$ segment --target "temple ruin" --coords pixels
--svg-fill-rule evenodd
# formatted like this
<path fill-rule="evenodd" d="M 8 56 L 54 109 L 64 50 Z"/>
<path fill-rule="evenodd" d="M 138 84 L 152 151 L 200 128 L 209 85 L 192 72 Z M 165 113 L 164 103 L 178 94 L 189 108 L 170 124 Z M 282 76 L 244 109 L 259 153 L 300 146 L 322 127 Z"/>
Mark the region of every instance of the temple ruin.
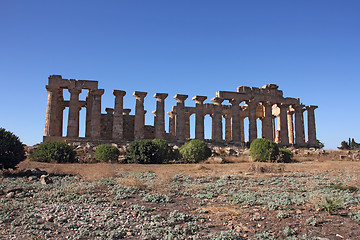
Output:
<path fill-rule="evenodd" d="M 195 139 L 205 140 L 204 116 L 208 114 L 212 119 L 212 138 L 207 140 L 215 143 L 226 142 L 239 145 L 252 141 L 258 137 L 257 119 L 261 119 L 261 137 L 277 142 L 280 146 L 311 147 L 318 147 L 316 136 L 315 117 L 314 111 L 318 106 L 310 105 L 305 107 L 298 98 L 283 97 L 283 92 L 279 90 L 277 85 L 271 84 L 266 85 L 261 88 L 241 86 L 237 88 L 237 92 L 217 91 L 215 97 L 211 99 L 211 103 L 204 103 L 207 98 L 206 96 L 195 96 L 191 98 L 196 104 L 194 108 L 184 105 L 189 95 L 177 94 L 173 97 L 177 103 L 168 114 L 169 118 L 169 127 L 167 132 L 165 128 L 165 99 L 169 97 L 167 93 L 156 93 L 156 110 L 152 112 L 154 116 L 154 126 L 145 125 L 145 114 L 144 103 L 147 92 L 134 91 L 133 95 L 136 101 L 135 114 L 131 115 L 131 109 L 124 108 L 123 99 L 127 92 L 120 90 L 114 90 L 114 108 L 105 108 L 106 114 L 102 114 L 101 101 L 105 89 L 98 89 L 98 81 L 63 79 L 61 75 L 51 75 L 47 86 L 48 96 L 44 136 L 44 141 L 63 141 L 67 140 L 106 141 L 117 143 L 134 140 L 159 138 L 171 141 L 183 142 L 190 139 L 190 115 L 195 114 Z M 86 109 L 85 137 L 79 138 L 79 113 L 82 107 Z M 63 113 L 65 108 L 69 108 L 68 115 L 67 134 L 63 137 Z M 248 142 L 244 136 L 244 118 L 248 118 Z M 83 89 L 89 90 L 85 101 L 79 100 L 79 95 Z M 303 114 L 307 110 L 307 142 L 305 138 L 304 120 Z M 64 100 L 63 92 L 66 88 L 70 94 L 70 100 Z M 227 100 L 230 105 L 222 104 Z"/>

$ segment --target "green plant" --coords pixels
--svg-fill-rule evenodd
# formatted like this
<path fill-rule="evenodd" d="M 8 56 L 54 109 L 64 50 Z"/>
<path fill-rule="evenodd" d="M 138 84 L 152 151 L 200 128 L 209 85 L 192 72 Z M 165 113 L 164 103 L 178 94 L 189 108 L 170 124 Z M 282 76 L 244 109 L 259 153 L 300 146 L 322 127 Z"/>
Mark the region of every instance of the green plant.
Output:
<path fill-rule="evenodd" d="M 115 146 L 103 144 L 97 147 L 95 153 L 95 159 L 99 161 L 107 161 L 116 162 L 118 159 L 120 153 L 118 149 Z"/>
<path fill-rule="evenodd" d="M 181 146 L 179 150 L 181 157 L 185 162 L 190 163 L 196 163 L 205 160 L 210 157 L 212 153 L 210 148 L 208 147 L 204 141 L 194 139 L 188 142 L 187 142 Z"/>
<path fill-rule="evenodd" d="M 8 131 L 7 132 L 4 128 L 0 128 L 0 169 L 13 169 L 15 168 L 17 164 L 26 159 L 25 158 L 24 146 L 17 136 L 15 136 L 12 132 Z"/>
<path fill-rule="evenodd" d="M 280 162 L 288 163 L 291 162 L 293 155 L 293 153 L 288 149 L 281 148 L 280 150 L 279 148 L 279 153 L 277 161 Z"/>
<path fill-rule="evenodd" d="M 334 200 L 327 197 L 326 198 L 324 203 L 320 205 L 320 209 L 326 211 L 330 216 L 333 212 L 333 211 L 339 208 L 342 202 L 342 200 L 340 199 Z"/>
<path fill-rule="evenodd" d="M 250 148 L 250 154 L 253 160 L 256 161 L 262 162 L 271 161 L 275 161 L 279 153 L 279 149 L 277 145 L 273 142 L 267 139 L 261 138 L 257 139 L 256 139 L 251 143 Z"/>
<path fill-rule="evenodd" d="M 126 150 L 126 159 L 128 163 L 152 164 L 161 163 L 162 163 L 161 159 L 159 159 L 158 154 L 158 148 L 156 144 L 155 144 L 150 140 L 137 140 L 132 142 Z"/>
<path fill-rule="evenodd" d="M 76 162 L 76 154 L 73 147 L 66 144 L 67 143 L 61 142 L 46 142 L 41 144 L 40 144 L 38 148 L 30 155 L 30 160 L 34 161 L 45 162 L 67 163 L 71 163 Z"/>
<path fill-rule="evenodd" d="M 177 160 L 178 158 L 178 154 L 176 150 L 175 149 L 174 151 L 172 147 L 168 145 L 167 141 L 162 139 L 153 139 L 152 142 L 157 148 L 158 149 L 157 154 L 158 159 L 160 159 L 162 163 L 163 162 L 167 162 L 171 160 Z"/>

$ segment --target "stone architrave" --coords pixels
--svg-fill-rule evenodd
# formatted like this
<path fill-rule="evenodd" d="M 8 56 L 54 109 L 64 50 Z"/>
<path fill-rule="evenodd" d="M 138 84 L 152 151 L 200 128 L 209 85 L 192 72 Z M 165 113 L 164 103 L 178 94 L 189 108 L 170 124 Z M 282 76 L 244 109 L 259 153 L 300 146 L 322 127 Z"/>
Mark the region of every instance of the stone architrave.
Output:
<path fill-rule="evenodd" d="M 176 113 L 176 138 L 181 141 L 185 140 L 185 129 L 186 121 L 185 116 L 185 101 L 188 97 L 188 95 L 176 94 L 174 97 L 174 98 L 177 102 Z"/>
<path fill-rule="evenodd" d="M 246 101 L 247 106 L 248 104 L 249 114 L 249 118 L 248 116 L 249 122 L 249 141 L 250 143 L 257 138 L 257 125 L 256 121 L 257 119 L 256 112 L 257 102 L 255 101 L 253 101 L 249 100 L 251 101 Z"/>
<path fill-rule="evenodd" d="M 155 138 L 162 139 L 166 138 L 165 137 L 165 104 L 164 100 L 167 98 L 168 94 L 166 93 L 156 93 L 154 96 L 155 99 L 156 97 L 156 108 L 154 120 L 155 134 Z"/>
<path fill-rule="evenodd" d="M 232 116 L 232 140 L 237 143 L 241 142 L 241 131 L 240 114 L 240 110 L 239 103 L 240 105 L 240 100 L 234 99 L 228 101 L 232 104 L 231 108 Z"/>
<path fill-rule="evenodd" d="M 175 113 L 172 111 L 166 113 L 169 115 L 169 133 L 173 136 L 175 136 Z"/>
<path fill-rule="evenodd" d="M 91 95 L 93 95 L 92 107 L 91 114 L 91 138 L 95 139 L 100 137 L 101 135 L 101 97 L 104 93 L 104 89 L 94 89 L 92 90 L 91 91 Z"/>
<path fill-rule="evenodd" d="M 56 136 L 56 126 L 58 119 L 58 108 L 59 108 L 58 104 L 59 88 L 54 88 L 47 85 L 46 88 L 48 92 L 48 96 L 46 114 L 44 136 Z"/>
<path fill-rule="evenodd" d="M 304 105 L 297 105 L 292 107 L 295 109 L 295 145 L 301 147 L 301 146 L 305 146 L 305 142 L 304 129 L 303 117 Z"/>
<path fill-rule="evenodd" d="M 113 94 L 115 97 L 114 111 L 113 118 L 113 122 L 112 139 L 122 139 L 124 136 L 124 132 L 123 113 L 123 98 L 126 94 L 126 92 L 121 90 L 115 90 L 114 89 Z"/>
<path fill-rule="evenodd" d="M 289 140 L 289 144 L 293 145 L 295 143 L 294 138 L 294 130 L 293 119 L 294 111 L 290 111 L 289 109 L 288 113 L 287 118 L 288 116 L 288 128 Z"/>
<path fill-rule="evenodd" d="M 133 95 L 136 99 L 135 113 L 134 132 L 134 136 L 136 140 L 140 139 L 144 139 L 145 133 L 145 128 L 144 130 L 145 123 L 145 119 L 144 100 L 145 96 L 146 98 L 147 92 L 134 91 Z"/>
<path fill-rule="evenodd" d="M 196 104 L 195 113 L 195 138 L 200 140 L 204 140 L 204 107 L 203 102 L 208 98 L 205 96 L 195 96 L 191 99 L 194 100 Z"/>
<path fill-rule="evenodd" d="M 288 104 L 280 103 L 282 104 L 278 104 L 278 106 L 280 109 L 280 144 L 283 146 L 288 146 L 289 144 L 288 124 L 288 117 L 287 117 L 289 106 Z"/>
<path fill-rule="evenodd" d="M 94 97 L 92 92 L 93 91 L 89 90 L 86 99 L 86 124 L 85 133 L 85 137 L 91 137 L 92 125 L 91 123 L 92 111 Z"/>
<path fill-rule="evenodd" d="M 210 100 L 214 103 L 214 115 L 212 119 L 213 119 L 213 134 L 214 132 L 213 140 L 219 142 L 223 140 L 222 137 L 222 108 L 221 104 L 223 101 L 224 100 L 218 97 L 215 97 Z"/>
<path fill-rule="evenodd" d="M 223 116 L 225 119 L 225 141 L 231 141 L 232 138 L 231 133 L 231 116 L 229 115 L 223 115 Z"/>
<path fill-rule="evenodd" d="M 81 108 L 80 106 L 79 99 L 79 94 L 81 93 L 81 89 L 79 88 L 69 88 L 68 90 L 70 93 L 69 112 L 68 117 L 67 136 L 68 137 L 79 137 L 79 112 Z"/>
<path fill-rule="evenodd" d="M 315 117 L 314 110 L 319 107 L 317 106 L 311 105 L 306 107 L 308 119 L 308 145 L 311 146 L 316 146 L 318 145 L 316 137 L 316 132 Z"/>
<path fill-rule="evenodd" d="M 267 139 L 273 141 L 273 127 L 272 106 L 273 104 L 269 102 L 263 102 L 264 110 L 264 117 L 262 123 L 262 137 Z"/>

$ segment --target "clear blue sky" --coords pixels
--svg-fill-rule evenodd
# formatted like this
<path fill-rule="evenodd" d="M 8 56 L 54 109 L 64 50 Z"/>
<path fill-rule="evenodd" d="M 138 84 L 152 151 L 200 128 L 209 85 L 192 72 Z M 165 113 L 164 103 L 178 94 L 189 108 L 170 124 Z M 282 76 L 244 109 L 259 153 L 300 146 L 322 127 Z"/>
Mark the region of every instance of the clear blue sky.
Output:
<path fill-rule="evenodd" d="M 155 109 L 155 100 L 152 96 L 157 92 L 168 92 L 169 96 L 166 102 L 167 111 L 177 102 L 172 98 L 176 93 L 189 94 L 186 105 L 193 106 L 192 95 L 207 95 L 209 100 L 220 90 L 235 91 L 239 85 L 260 87 L 268 83 L 278 84 L 285 97 L 298 97 L 306 105 L 319 105 L 316 111 L 317 138 L 325 143 L 326 148 L 333 149 L 350 136 L 360 142 L 359 112 L 360 77 L 360 1 L 354 0 L 275 1 L 185 0 L 160 1 L 156 0 L 96 1 L 0 0 L 0 126 L 15 133 L 25 144 L 32 145 L 42 141 L 47 97 L 46 87 L 48 75 L 59 74 L 68 79 L 99 80 L 99 87 L 105 89 L 102 108 L 113 107 L 112 89 L 126 90 L 125 107 L 134 109 L 135 100 L 132 94 L 135 90 L 149 92 L 144 104 L 147 111 L 146 124 L 154 123 L 151 111 Z"/>

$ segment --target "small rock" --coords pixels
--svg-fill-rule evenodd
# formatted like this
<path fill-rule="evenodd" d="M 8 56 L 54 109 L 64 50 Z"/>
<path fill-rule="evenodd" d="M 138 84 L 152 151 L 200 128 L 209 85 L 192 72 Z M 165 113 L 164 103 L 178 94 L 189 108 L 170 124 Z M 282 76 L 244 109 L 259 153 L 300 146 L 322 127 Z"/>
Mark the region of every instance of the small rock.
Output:
<path fill-rule="evenodd" d="M 42 175 L 40 178 L 40 182 L 41 184 L 46 185 L 52 183 L 52 182 L 51 178 L 47 175 Z"/>
<path fill-rule="evenodd" d="M 28 179 L 30 181 L 37 180 L 38 178 L 38 176 L 29 176 Z"/>
<path fill-rule="evenodd" d="M 6 197 L 11 198 L 13 198 L 15 196 L 15 192 L 10 192 L 6 194 Z"/>

